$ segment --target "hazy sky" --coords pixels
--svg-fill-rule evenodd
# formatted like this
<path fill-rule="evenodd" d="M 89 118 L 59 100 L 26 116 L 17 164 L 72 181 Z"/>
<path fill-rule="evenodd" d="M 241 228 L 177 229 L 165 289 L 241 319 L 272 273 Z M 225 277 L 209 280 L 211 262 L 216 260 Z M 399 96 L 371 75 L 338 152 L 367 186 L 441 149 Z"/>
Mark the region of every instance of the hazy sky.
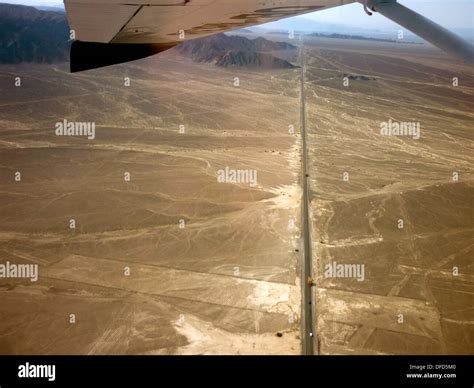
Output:
<path fill-rule="evenodd" d="M 399 0 L 400 3 L 444 26 L 448 28 L 474 28 L 474 0 Z M 361 4 L 356 3 L 344 6 L 313 13 L 305 16 L 315 20 L 334 23 L 343 24 L 360 28 L 385 28 L 397 25 L 379 14 L 375 13 L 370 17 L 366 15 Z"/>
<path fill-rule="evenodd" d="M 469 27 L 474 28 L 474 0 L 399 0 L 400 3 L 428 17 L 446 27 L 451 28 L 465 28 Z M 362 10 L 362 6 L 358 3 L 305 15 L 307 17 L 320 21 L 331 23 L 343 24 L 360 28 L 375 28 L 380 29 L 389 28 L 393 28 L 394 24 L 378 14 L 374 14 L 370 19 Z M 64 3 L 60 0 L 0 0 L 0 2 L 31 5 L 61 5 Z"/>

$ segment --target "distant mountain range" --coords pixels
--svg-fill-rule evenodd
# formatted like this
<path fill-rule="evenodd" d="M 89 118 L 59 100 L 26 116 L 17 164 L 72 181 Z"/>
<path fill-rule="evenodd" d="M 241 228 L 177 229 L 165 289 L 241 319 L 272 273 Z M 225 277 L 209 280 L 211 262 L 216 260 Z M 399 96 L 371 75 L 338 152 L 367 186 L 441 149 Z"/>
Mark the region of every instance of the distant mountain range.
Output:
<path fill-rule="evenodd" d="M 309 34 L 303 35 L 306 36 L 312 37 L 311 36 L 327 38 L 338 39 L 361 40 L 380 42 L 391 43 L 417 44 L 413 42 L 408 42 L 404 40 L 387 39 L 367 37 L 359 35 L 351 35 L 334 33 L 332 34 L 313 33 Z"/>
<path fill-rule="evenodd" d="M 46 63 L 63 62 L 68 60 L 70 47 L 69 36 L 69 28 L 67 19 L 65 13 L 39 10 L 33 7 L 18 5 L 0 4 L 0 63 L 14 64 L 24 62 Z"/>
<path fill-rule="evenodd" d="M 281 50 L 296 49 L 296 46 L 283 42 L 274 42 L 261 37 L 254 39 L 249 39 L 245 37 L 232 35 L 218 34 L 212 36 L 188 41 L 181 44 L 175 48 L 176 51 L 185 56 L 189 57 L 198 62 L 213 63 L 218 66 L 228 67 L 233 66 L 261 67 L 275 69 L 293 68 L 296 67 L 286 60 L 274 56 L 271 52 Z"/>
<path fill-rule="evenodd" d="M 358 27 L 342 23 L 332 23 L 313 20 L 305 16 L 297 16 L 284 19 L 249 28 L 254 33 L 264 34 L 270 32 L 272 33 L 279 32 L 288 36 L 289 31 L 293 31 L 296 35 L 317 33 L 324 34 L 338 34 L 355 36 L 362 36 L 366 38 L 371 38 L 392 40 L 396 39 L 399 28 L 395 25 L 395 28 L 382 28 L 384 29 L 365 27 Z M 453 32 L 470 41 L 474 41 L 474 27 L 469 28 L 448 28 Z M 405 33 L 404 43 L 410 42 L 417 43 L 424 43 L 424 40 L 411 32 L 404 29 Z"/>
<path fill-rule="evenodd" d="M 34 7 L 37 8 L 39 10 L 56 12 L 61 13 L 65 13 L 65 8 L 60 6 L 38 6 Z"/>

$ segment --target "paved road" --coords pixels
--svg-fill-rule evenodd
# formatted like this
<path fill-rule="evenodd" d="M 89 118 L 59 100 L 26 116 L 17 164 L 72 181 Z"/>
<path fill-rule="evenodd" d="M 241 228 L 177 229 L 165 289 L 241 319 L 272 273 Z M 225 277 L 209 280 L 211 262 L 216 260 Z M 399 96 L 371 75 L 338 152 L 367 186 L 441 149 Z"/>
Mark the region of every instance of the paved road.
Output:
<path fill-rule="evenodd" d="M 301 95 L 301 111 L 300 115 L 301 119 L 302 157 L 302 233 L 304 252 L 304 262 L 302 266 L 302 350 L 304 355 L 311 355 L 318 354 L 318 343 L 314 325 L 314 307 L 312 295 L 312 288 L 308 283 L 308 279 L 312 277 L 312 254 L 311 233 L 309 213 L 309 173 L 307 167 L 307 142 L 305 104 L 304 71 L 304 50 L 303 43 L 301 43 L 300 51 L 301 71 L 300 83 Z"/>

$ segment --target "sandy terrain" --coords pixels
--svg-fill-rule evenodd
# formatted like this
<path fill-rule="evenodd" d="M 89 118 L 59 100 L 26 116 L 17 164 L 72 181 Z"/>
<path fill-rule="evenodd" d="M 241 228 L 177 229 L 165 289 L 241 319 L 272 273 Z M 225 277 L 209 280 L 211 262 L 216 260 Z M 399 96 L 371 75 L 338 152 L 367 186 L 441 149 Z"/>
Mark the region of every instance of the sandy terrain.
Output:
<path fill-rule="evenodd" d="M 5 92 L 0 97 L 0 177 L 2 202 L 0 216 L 0 262 L 38 263 L 40 273 L 38 283 L 17 279 L 0 279 L 0 354 L 299 354 L 300 282 L 298 278 L 299 218 L 299 137 L 287 134 L 289 125 L 299 128 L 299 70 L 269 71 L 223 69 L 207 64 L 196 64 L 170 53 L 131 64 L 75 75 L 68 74 L 64 66 L 1 66 L 0 85 Z M 311 164 L 314 272 L 318 333 L 321 354 L 474 354 L 474 229 L 473 118 L 474 71 L 425 46 L 315 38 L 306 41 L 306 97 Z M 96 139 L 54 136 L 55 123 L 64 119 L 96 123 Z M 258 185 L 217 182 L 216 172 L 226 167 L 257 170 Z M 380 135 L 380 125 L 388 120 L 420 123 L 420 138 Z M 364 278 L 326 276 L 328 263 L 363 265 Z M 13 78 L 22 75 L 22 88 L 13 87 Z M 293 53 L 281 52 L 277 55 L 291 61 Z M 21 171 L 21 182 L 13 180 L 16 171 Z M 124 77 L 130 77 L 131 87 L 124 87 Z M 74 231 L 68 226 L 71 218 L 77 222 Z M 235 76 L 240 78 L 240 87 L 233 86 Z M 453 87 L 453 77 L 459 77 L 459 86 Z M 345 76 L 351 76 L 348 87 L 343 84 Z"/>
<path fill-rule="evenodd" d="M 131 64 L 74 75 L 67 73 L 66 65 L 52 66 L 28 65 L 0 67 L 0 132 L 0 179 L 1 185 L 0 262 L 39 264 L 39 282 L 22 279 L 0 279 L 0 354 L 299 354 L 300 295 L 296 252 L 299 208 L 297 136 L 288 134 L 289 125 L 299 126 L 297 70 L 257 71 L 221 69 L 209 64 L 196 64 L 170 53 Z M 95 123 L 95 138 L 55 136 L 55 124 L 64 120 Z M 217 171 L 224 168 L 256 170 L 258 179 L 254 188 L 247 183 L 217 182 Z M 22 77 L 22 87 L 14 87 L 15 76 Z M 234 76 L 240 77 L 240 87 L 234 87 Z M 130 77 L 130 86 L 124 86 L 124 77 Z M 15 181 L 15 172 L 21 172 L 21 181 Z M 76 220 L 75 230 L 70 228 L 70 219 Z"/>
<path fill-rule="evenodd" d="M 472 134 L 474 122 L 474 72 L 437 51 L 420 45 L 386 44 L 322 39 L 307 41 L 308 70 L 307 108 L 313 170 L 311 175 L 314 253 L 318 329 L 322 354 L 446 354 L 474 354 L 474 206 L 474 138 Z M 420 123 L 420 138 L 380 135 L 381 123 L 389 120 Z M 326 276 L 326 265 L 333 263 L 364 265 L 364 280 Z M 344 75 L 352 75 L 348 87 L 343 84 Z M 453 88 L 452 77 L 459 77 L 460 85 Z M 454 173 L 458 174 L 458 181 L 453 180 Z"/>

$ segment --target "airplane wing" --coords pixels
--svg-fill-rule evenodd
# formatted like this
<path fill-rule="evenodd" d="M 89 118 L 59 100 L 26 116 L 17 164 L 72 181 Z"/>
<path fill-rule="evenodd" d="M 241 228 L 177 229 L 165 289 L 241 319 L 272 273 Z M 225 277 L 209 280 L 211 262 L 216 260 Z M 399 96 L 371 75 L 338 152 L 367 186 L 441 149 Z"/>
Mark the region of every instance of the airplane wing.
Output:
<path fill-rule="evenodd" d="M 184 41 L 231 30 L 264 23 L 296 15 L 355 2 L 351 0 L 126 0 L 101 0 L 93 3 L 89 0 L 64 0 L 70 27 L 74 32 L 74 40 L 71 51 L 71 72 L 80 71 L 128 61 L 148 56 L 168 49 Z"/>
<path fill-rule="evenodd" d="M 82 41 L 106 43 L 133 43 L 162 44 L 167 45 L 180 43 L 184 39 L 191 39 L 226 31 L 264 23 L 296 15 L 355 2 L 352 0 L 141 0 L 135 1 L 113 0 L 101 0 L 93 3 L 89 0 L 65 0 L 65 5 L 71 27 L 75 32 L 76 38 Z M 180 37 L 180 32 L 184 32 L 186 38 Z"/>
<path fill-rule="evenodd" d="M 71 71 L 80 71 L 128 61 L 148 56 L 168 49 L 184 41 L 231 30 L 260 24 L 288 17 L 321 10 L 355 2 L 355 0 L 126 0 L 100 0 L 94 3 L 90 0 L 64 0 L 70 26 L 74 33 L 74 41 L 71 50 Z M 400 5 L 394 0 L 357 0 L 363 4 L 366 10 L 378 11 L 390 18 L 390 7 L 394 2 L 397 13 Z M 404 16 L 403 12 L 394 20 L 403 25 L 404 20 L 411 21 L 407 29 L 422 29 L 423 25 L 421 20 L 413 20 L 413 15 Z M 453 42 L 444 42 L 444 46 L 450 48 Z M 430 28 L 438 26 L 431 22 Z M 428 36 L 434 35 L 432 30 Z M 449 32 L 443 29 L 443 33 Z"/>

